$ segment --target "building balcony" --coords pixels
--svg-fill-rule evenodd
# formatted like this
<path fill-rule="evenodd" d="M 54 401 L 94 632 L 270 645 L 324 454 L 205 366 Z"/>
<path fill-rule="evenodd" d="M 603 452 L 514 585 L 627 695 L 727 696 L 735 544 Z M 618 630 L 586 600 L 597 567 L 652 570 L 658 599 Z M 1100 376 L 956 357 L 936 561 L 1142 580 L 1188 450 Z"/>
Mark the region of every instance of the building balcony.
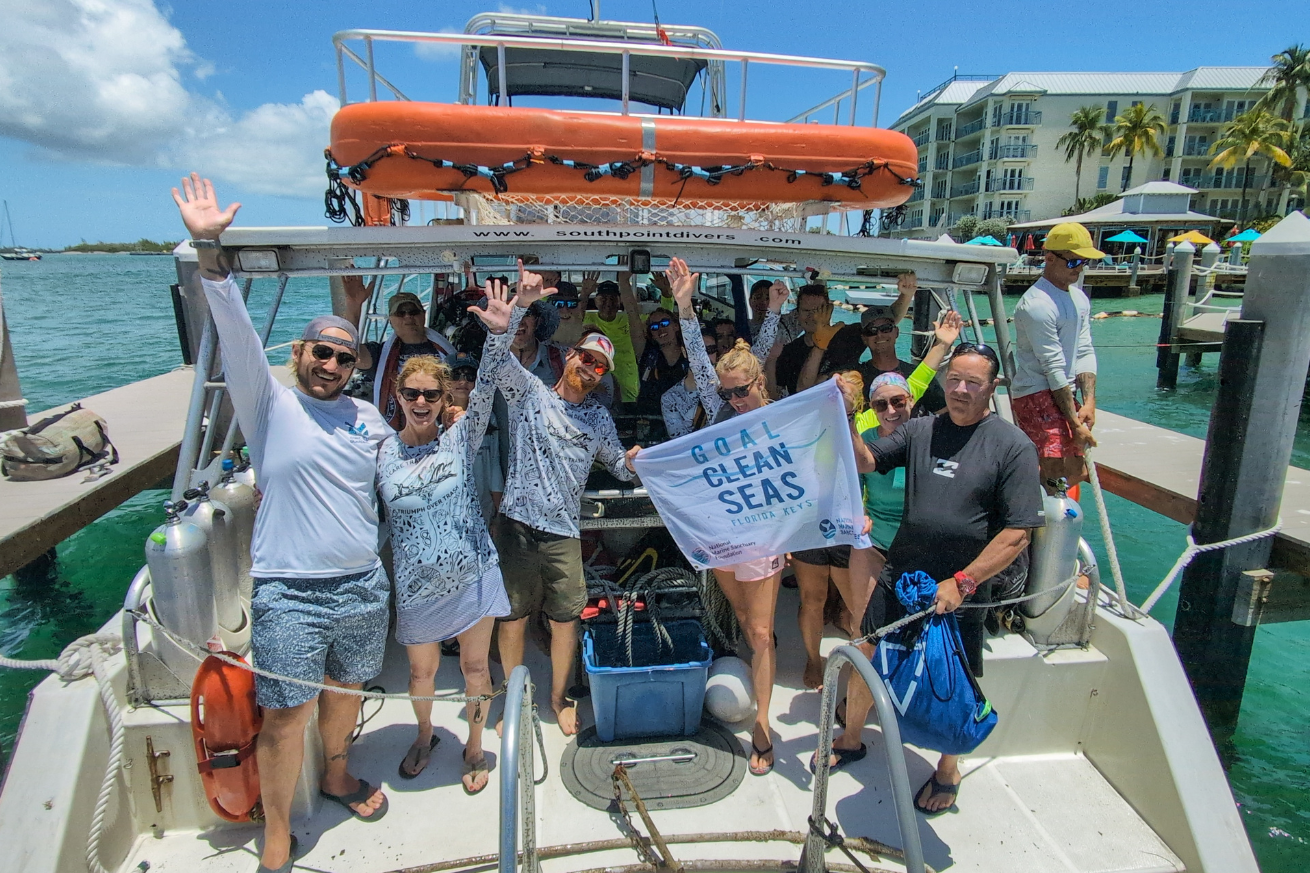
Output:
<path fill-rule="evenodd" d="M 913 217 L 907 217 L 899 228 L 901 230 L 910 230 L 920 228 L 924 226 L 924 222 L 923 217 L 920 215 Z"/>
<path fill-rule="evenodd" d="M 917 166 L 918 172 L 921 175 L 926 172 L 927 168 L 927 160 L 926 156 L 919 158 Z"/>
<path fill-rule="evenodd" d="M 1024 158 L 1035 157 L 1037 150 L 1037 144 L 1009 144 L 992 146 L 988 154 L 988 160 Z"/>
<path fill-rule="evenodd" d="M 1200 109 L 1194 108 L 1189 111 L 1187 118 L 1188 123 L 1218 123 L 1232 121 L 1234 117 L 1234 113 L 1230 111 L 1218 109 Z"/>
<path fill-rule="evenodd" d="M 980 148 L 959 156 L 952 163 L 952 168 L 958 168 L 974 164 L 979 163 L 983 160 L 983 152 Z"/>
<path fill-rule="evenodd" d="M 1234 189 L 1240 190 L 1243 186 L 1242 178 L 1233 174 L 1223 174 L 1217 173 L 1194 177 L 1189 177 L 1182 183 L 1203 190 Z M 1267 181 L 1265 176 L 1252 176 L 1247 180 L 1246 187 L 1251 192 L 1263 189 Z"/>
<path fill-rule="evenodd" d="M 1207 141 L 1207 143 L 1202 143 L 1188 144 L 1184 146 L 1182 153 L 1183 157 L 1200 157 L 1209 155 L 1210 145 Z"/>
<path fill-rule="evenodd" d="M 1014 210 L 984 209 L 979 216 L 982 220 L 999 218 L 1011 223 L 1027 222 L 1031 219 L 1031 210 Z"/>
<path fill-rule="evenodd" d="M 950 193 L 951 198 L 970 196 L 977 194 L 980 189 L 980 185 L 979 181 L 975 179 L 973 181 L 952 187 Z"/>
<path fill-rule="evenodd" d="M 982 117 L 976 120 L 960 126 L 956 132 L 956 140 L 962 139 L 983 130 L 986 126 L 986 118 Z"/>
<path fill-rule="evenodd" d="M 999 177 L 988 180 L 986 184 L 986 192 L 1033 191 L 1034 178 L 1030 177 L 1013 178 Z"/>
<path fill-rule="evenodd" d="M 1012 110 L 1003 114 L 1000 119 L 1000 126 L 1033 126 L 1042 124 L 1042 111 L 1020 110 Z"/>
<path fill-rule="evenodd" d="M 937 142 L 949 142 L 952 138 L 952 131 L 950 127 L 946 127 L 937 131 L 935 138 Z"/>
<path fill-rule="evenodd" d="M 925 198 L 925 190 L 921 187 L 916 189 L 909 199 L 905 202 L 909 203 L 922 202 Z"/>
<path fill-rule="evenodd" d="M 913 137 L 912 140 L 916 147 L 920 147 L 929 142 L 930 137 L 929 132 L 926 130 L 921 133 Z"/>
<path fill-rule="evenodd" d="M 949 151 L 943 151 L 938 154 L 934 164 L 934 170 L 941 171 L 949 170 L 951 165 Z"/>

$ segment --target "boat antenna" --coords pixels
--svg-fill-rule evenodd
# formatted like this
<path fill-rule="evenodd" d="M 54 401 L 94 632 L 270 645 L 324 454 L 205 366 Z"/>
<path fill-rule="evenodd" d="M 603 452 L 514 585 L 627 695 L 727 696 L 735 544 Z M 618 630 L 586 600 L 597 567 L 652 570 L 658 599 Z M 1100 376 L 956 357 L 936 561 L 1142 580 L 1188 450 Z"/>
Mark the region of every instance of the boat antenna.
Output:
<path fill-rule="evenodd" d="M 656 0 L 652 0 L 652 6 L 656 30 L 656 34 L 660 41 L 665 45 L 672 45 L 671 40 L 666 32 L 661 26 L 657 7 Z"/>

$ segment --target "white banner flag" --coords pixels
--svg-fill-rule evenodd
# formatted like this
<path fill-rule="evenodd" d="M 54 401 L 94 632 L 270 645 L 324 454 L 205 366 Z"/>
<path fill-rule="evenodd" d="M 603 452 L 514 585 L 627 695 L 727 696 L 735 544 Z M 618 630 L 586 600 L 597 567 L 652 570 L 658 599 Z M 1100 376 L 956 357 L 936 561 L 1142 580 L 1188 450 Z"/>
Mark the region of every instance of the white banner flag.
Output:
<path fill-rule="evenodd" d="M 839 386 L 830 380 L 814 388 L 711 427 L 641 451 L 633 463 L 673 538 L 696 569 L 723 566 L 794 551 L 840 545 L 868 546 L 868 538 L 862 535 L 864 513 L 849 426 Z"/>

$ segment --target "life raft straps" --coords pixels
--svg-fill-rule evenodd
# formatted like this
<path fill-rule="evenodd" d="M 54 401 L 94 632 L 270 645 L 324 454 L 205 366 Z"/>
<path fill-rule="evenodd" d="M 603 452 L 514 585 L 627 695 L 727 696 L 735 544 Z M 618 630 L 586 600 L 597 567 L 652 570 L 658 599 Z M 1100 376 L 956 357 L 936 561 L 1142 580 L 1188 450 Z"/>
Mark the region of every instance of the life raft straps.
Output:
<path fill-rule="evenodd" d="M 257 745 L 257 737 L 252 739 L 244 745 L 235 750 L 216 752 L 210 752 L 202 737 L 201 742 L 208 757 L 198 760 L 197 765 L 198 772 L 204 775 L 209 774 L 216 770 L 233 769 L 239 767 L 255 753 Z"/>

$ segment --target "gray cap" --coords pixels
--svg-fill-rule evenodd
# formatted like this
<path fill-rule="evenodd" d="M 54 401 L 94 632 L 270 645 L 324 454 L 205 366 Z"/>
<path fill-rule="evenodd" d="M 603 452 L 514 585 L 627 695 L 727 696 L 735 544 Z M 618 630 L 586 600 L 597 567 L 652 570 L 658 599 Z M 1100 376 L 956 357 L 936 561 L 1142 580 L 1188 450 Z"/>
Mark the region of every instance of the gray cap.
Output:
<path fill-rule="evenodd" d="M 305 341 L 325 341 L 342 345 L 357 351 L 359 340 L 357 328 L 346 319 L 333 315 L 321 315 L 311 320 L 304 329 L 301 339 Z M 337 336 L 323 335 L 324 331 L 333 328 L 339 329 L 346 332 L 351 339 L 345 340 Z"/>
<path fill-rule="evenodd" d="M 895 321 L 893 313 L 891 308 L 887 306 L 880 306 L 876 305 L 866 307 L 862 313 L 861 318 L 861 325 L 866 326 L 875 321 L 883 319 Z"/>

